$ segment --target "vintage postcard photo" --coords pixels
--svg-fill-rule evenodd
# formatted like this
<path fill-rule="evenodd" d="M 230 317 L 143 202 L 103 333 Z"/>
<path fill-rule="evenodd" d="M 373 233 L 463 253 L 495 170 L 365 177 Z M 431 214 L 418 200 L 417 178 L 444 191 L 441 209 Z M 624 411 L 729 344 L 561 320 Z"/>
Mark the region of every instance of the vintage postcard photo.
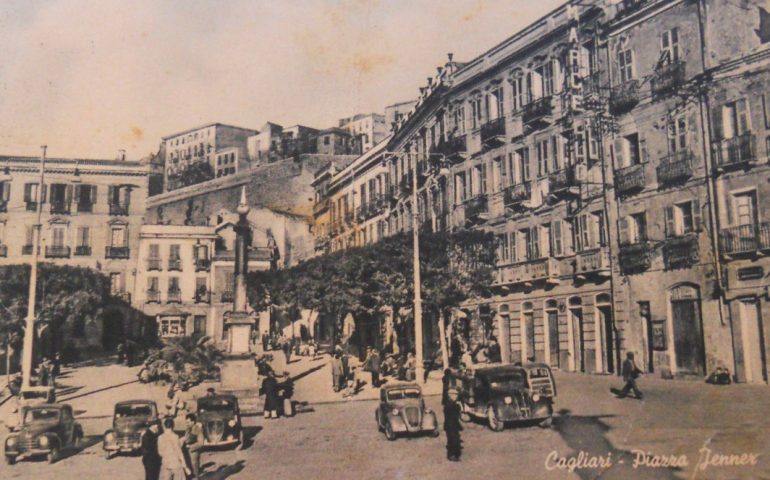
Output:
<path fill-rule="evenodd" d="M 633 479 L 770 479 L 770 0 L 135 0 L 3 0 L 0 11 L 0 479 L 220 480 L 257 479 Z"/>

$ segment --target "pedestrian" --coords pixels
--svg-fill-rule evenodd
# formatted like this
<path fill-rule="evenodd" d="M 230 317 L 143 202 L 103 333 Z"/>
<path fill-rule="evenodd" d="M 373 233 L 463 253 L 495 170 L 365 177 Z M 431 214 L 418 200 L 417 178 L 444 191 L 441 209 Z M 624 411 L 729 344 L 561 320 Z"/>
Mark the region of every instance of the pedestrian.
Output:
<path fill-rule="evenodd" d="M 142 434 L 140 448 L 142 455 L 142 461 L 145 472 L 145 480 L 158 480 L 161 467 L 161 459 L 158 448 L 158 441 L 160 428 L 159 421 L 155 420 L 149 426 Z"/>
<path fill-rule="evenodd" d="M 446 405 L 448 401 L 448 393 L 451 388 L 455 386 L 456 379 L 451 369 L 447 368 L 444 372 L 442 379 L 442 405 Z"/>
<path fill-rule="evenodd" d="M 342 369 L 342 364 L 341 359 L 339 354 L 336 350 L 330 358 L 330 365 L 332 377 L 332 384 L 334 392 L 339 392 L 341 385 L 341 378 L 343 374 Z"/>
<path fill-rule="evenodd" d="M 490 343 L 487 349 L 487 359 L 489 363 L 500 363 L 502 362 L 500 346 L 495 336 L 490 337 Z"/>
<path fill-rule="evenodd" d="M 342 349 L 340 347 L 340 357 L 342 368 L 342 372 L 340 389 L 345 388 L 346 385 L 350 376 L 350 365 L 349 358 L 347 354 L 342 353 Z"/>
<path fill-rule="evenodd" d="M 342 396 L 348 398 L 357 394 L 358 390 L 359 381 L 357 367 L 352 366 L 349 374 L 347 377 L 347 386 L 346 390 Z"/>
<path fill-rule="evenodd" d="M 125 359 L 125 346 L 122 342 L 117 345 L 116 351 L 117 349 L 117 364 L 123 364 Z"/>
<path fill-rule="evenodd" d="M 309 356 L 314 360 L 316 359 L 317 355 L 317 348 L 315 342 L 311 339 L 308 343 L 308 356 Z"/>
<path fill-rule="evenodd" d="M 458 402 L 458 390 L 451 387 L 448 391 L 448 400 L 444 406 L 444 430 L 446 434 L 447 440 L 446 448 L 447 452 L 447 459 L 450 461 L 460 461 L 461 451 L 462 450 L 460 433 L 462 426 L 460 422 L 461 408 Z"/>
<path fill-rule="evenodd" d="M 261 340 L 262 340 L 262 344 L 263 352 L 268 352 L 269 336 L 266 332 L 263 332 Z"/>
<path fill-rule="evenodd" d="M 47 360 L 44 356 L 38 367 L 38 384 L 42 386 L 48 386 L 49 380 L 49 375 L 50 373 L 48 367 Z"/>
<path fill-rule="evenodd" d="M 184 438 L 184 442 L 188 455 L 190 463 L 190 467 L 194 479 L 199 480 L 200 472 L 200 460 L 201 450 L 204 445 L 204 435 L 202 425 L 197 420 L 197 416 L 193 413 L 186 414 L 186 430 Z"/>
<path fill-rule="evenodd" d="M 60 375 L 61 371 L 61 355 L 58 351 L 54 356 L 53 363 L 53 374 L 56 376 Z"/>
<path fill-rule="evenodd" d="M 380 384 L 380 380 L 381 358 L 378 349 L 373 348 L 371 354 L 370 369 L 372 387 L 379 388 Z"/>
<path fill-rule="evenodd" d="M 209 398 L 216 396 L 215 388 L 212 387 L 208 387 L 206 391 L 206 397 Z"/>
<path fill-rule="evenodd" d="M 281 346 L 285 356 L 287 366 L 289 363 L 290 365 L 290 360 L 291 356 L 292 348 L 291 342 L 287 339 L 284 339 Z"/>
<path fill-rule="evenodd" d="M 275 377 L 275 373 L 273 371 L 269 371 L 262 384 L 262 392 L 265 396 L 264 409 L 264 418 L 269 418 L 273 419 L 278 418 L 278 410 L 280 407 L 280 401 L 277 381 Z"/>
<path fill-rule="evenodd" d="M 158 439 L 158 451 L 161 458 L 161 480 L 184 480 L 192 472 L 187 468 L 183 452 L 181 448 L 180 439 L 173 430 L 174 422 L 172 418 L 166 418 L 163 424 L 163 432 Z"/>
<path fill-rule="evenodd" d="M 626 357 L 622 365 L 622 375 L 625 382 L 624 388 L 617 394 L 621 398 L 628 396 L 629 392 L 633 390 L 635 397 L 641 400 L 643 396 L 642 392 L 637 388 L 636 380 L 642 372 L 635 364 L 633 352 L 627 352 Z"/>
<path fill-rule="evenodd" d="M 185 404 L 181 397 L 181 388 L 176 384 L 172 384 L 169 389 L 167 394 L 166 411 L 167 416 L 173 419 L 177 416 L 179 412 L 185 408 Z"/>
<path fill-rule="evenodd" d="M 732 382 L 728 368 L 717 367 L 715 371 L 706 379 L 706 383 L 717 385 L 728 385 L 732 383 Z"/>

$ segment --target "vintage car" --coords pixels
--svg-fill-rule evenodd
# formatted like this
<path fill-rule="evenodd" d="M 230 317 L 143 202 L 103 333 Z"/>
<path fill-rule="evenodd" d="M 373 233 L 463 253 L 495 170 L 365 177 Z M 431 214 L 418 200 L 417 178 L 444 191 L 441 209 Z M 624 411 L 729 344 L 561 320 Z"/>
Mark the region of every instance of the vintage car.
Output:
<path fill-rule="evenodd" d="M 205 446 L 231 446 L 244 445 L 244 433 L 241 423 L 241 417 L 237 398 L 233 395 L 218 394 L 211 396 L 206 396 L 197 399 L 197 412 L 198 420 L 203 426 Z"/>
<path fill-rule="evenodd" d="M 106 460 L 114 454 L 123 452 L 130 453 L 139 450 L 141 443 L 141 436 L 151 423 L 158 420 L 158 409 L 156 403 L 150 400 L 132 400 L 116 403 L 114 410 L 112 427 L 105 432 L 103 440 L 103 449 Z"/>
<path fill-rule="evenodd" d="M 35 456 L 46 455 L 49 463 L 55 462 L 59 457 L 60 452 L 69 447 L 78 446 L 83 437 L 83 430 L 79 423 L 74 420 L 72 406 L 65 404 L 41 404 L 33 406 L 28 406 L 23 409 L 24 414 L 19 432 L 8 436 L 5 441 L 5 460 L 11 466 L 19 459 Z"/>
<path fill-rule="evenodd" d="M 56 402 L 55 388 L 52 386 L 31 386 L 27 387 L 23 387 L 19 394 L 19 405 L 20 407 L 45 403 L 52 404 Z"/>
<path fill-rule="evenodd" d="M 490 429 L 496 432 L 503 431 L 506 422 L 537 422 L 545 426 L 550 425 L 553 412 L 553 404 L 556 393 L 555 385 L 550 368 L 544 364 L 529 364 L 524 366 L 510 365 L 483 366 L 457 373 L 461 384 L 459 399 L 462 407 L 462 420 L 467 422 L 474 418 L 486 419 Z"/>
<path fill-rule="evenodd" d="M 380 390 L 380 403 L 375 413 L 375 417 L 379 431 L 384 431 L 386 438 L 391 441 L 395 440 L 398 434 L 410 434 L 427 433 L 435 437 L 439 435 L 439 427 L 435 413 L 425 405 L 421 389 L 417 384 L 407 383 L 384 385 Z"/>

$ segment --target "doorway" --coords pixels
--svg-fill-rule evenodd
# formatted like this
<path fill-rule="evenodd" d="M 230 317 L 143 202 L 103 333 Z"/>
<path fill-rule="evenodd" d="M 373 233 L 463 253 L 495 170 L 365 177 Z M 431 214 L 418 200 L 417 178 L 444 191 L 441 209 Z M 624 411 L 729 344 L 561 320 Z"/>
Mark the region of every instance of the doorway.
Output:
<path fill-rule="evenodd" d="M 549 357 L 549 363 L 551 367 L 560 367 L 560 344 L 558 318 L 558 311 L 556 301 L 552 300 L 546 301 L 546 307 L 545 311 L 547 320 Z"/>
<path fill-rule="evenodd" d="M 690 286 L 684 285 L 671 289 L 671 315 L 674 352 L 676 360 L 676 368 L 678 372 L 693 374 L 701 376 L 705 375 L 705 361 L 701 315 L 699 303 L 699 293 L 697 288 Z"/>
<path fill-rule="evenodd" d="M 573 336 L 572 347 L 572 354 L 575 364 L 574 369 L 581 372 L 586 372 L 584 344 L 584 329 L 583 312 L 582 307 L 571 307 L 569 310 L 570 316 L 570 320 L 572 327 Z"/>
<path fill-rule="evenodd" d="M 766 354 L 763 343 L 764 336 L 759 311 L 759 305 L 757 299 L 747 299 L 740 302 L 740 323 L 742 342 L 745 374 L 747 383 L 765 383 L 767 380 L 767 373 L 765 369 Z"/>

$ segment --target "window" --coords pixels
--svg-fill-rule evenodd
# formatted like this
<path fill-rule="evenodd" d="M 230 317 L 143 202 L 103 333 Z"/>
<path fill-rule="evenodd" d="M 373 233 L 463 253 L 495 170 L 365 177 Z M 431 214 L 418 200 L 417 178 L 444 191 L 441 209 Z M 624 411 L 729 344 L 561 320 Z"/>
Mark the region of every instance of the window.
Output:
<path fill-rule="evenodd" d="M 540 258 L 539 243 L 538 232 L 540 228 L 536 226 L 526 229 L 520 231 L 526 251 L 526 260 L 529 261 L 535 260 Z"/>
<path fill-rule="evenodd" d="M 617 167 L 620 168 L 636 165 L 642 163 L 642 157 L 643 145 L 637 133 L 633 133 L 616 139 L 614 148 L 616 157 Z"/>
<path fill-rule="evenodd" d="M 620 244 L 625 245 L 642 243 L 647 241 L 647 231 L 646 212 L 642 212 L 633 214 L 619 220 L 619 228 Z"/>
<path fill-rule="evenodd" d="M 537 231 L 538 238 L 537 239 L 539 256 L 545 258 L 552 256 L 552 238 L 551 234 L 552 232 L 550 224 L 545 224 L 540 226 Z"/>
<path fill-rule="evenodd" d="M 526 97 L 525 99 L 526 92 L 524 83 L 525 79 L 523 76 L 520 76 L 511 80 L 512 90 L 512 109 L 515 113 L 522 108 L 526 103 Z"/>
<path fill-rule="evenodd" d="M 168 290 L 169 294 L 173 292 L 177 293 L 181 290 L 180 289 L 179 277 L 173 276 L 168 278 Z"/>
<path fill-rule="evenodd" d="M 678 28 L 674 28 L 663 33 L 661 37 L 661 50 L 660 65 L 668 65 L 675 62 L 678 62 L 680 58 Z"/>
<path fill-rule="evenodd" d="M 126 226 L 112 226 L 110 234 L 110 246 L 115 247 L 122 247 L 126 246 L 127 242 L 126 233 Z"/>
<path fill-rule="evenodd" d="M 47 186 L 44 183 L 42 190 L 42 195 L 39 195 L 38 183 L 25 183 L 24 200 L 27 205 L 27 210 L 35 211 L 37 207 L 38 202 L 39 198 L 44 204 L 46 200 Z"/>
<path fill-rule="evenodd" d="M 727 209 L 729 217 L 728 222 L 733 225 L 737 226 L 750 225 L 756 225 L 759 219 L 758 212 L 758 204 L 756 191 L 752 191 L 733 193 L 728 197 L 731 204 Z"/>
<path fill-rule="evenodd" d="M 510 263 L 511 255 L 509 237 L 509 233 L 505 233 L 497 236 L 498 248 L 498 263 L 503 264 Z"/>
<path fill-rule="evenodd" d="M 324 136 L 324 145 L 329 145 L 330 143 L 330 138 L 327 134 L 327 136 Z"/>
<path fill-rule="evenodd" d="M 196 280 L 195 288 L 196 296 L 201 296 L 206 294 L 208 289 L 207 286 L 207 278 L 205 277 L 196 277 L 195 282 Z"/>
<path fill-rule="evenodd" d="M 465 134 L 465 123 L 464 106 L 460 105 L 455 108 L 453 115 L 453 122 L 456 129 L 458 130 L 459 134 Z"/>
<path fill-rule="evenodd" d="M 7 210 L 7 205 L 9 201 L 10 197 L 11 182 L 0 182 L 0 212 Z"/>
<path fill-rule="evenodd" d="M 174 337 L 185 336 L 186 332 L 185 320 L 180 317 L 168 317 L 160 319 L 160 336 L 165 337 Z"/>
<path fill-rule="evenodd" d="M 551 222 L 550 229 L 550 250 L 552 255 L 557 257 L 565 255 L 565 247 L 563 239 L 563 222 L 560 220 L 556 220 Z"/>
<path fill-rule="evenodd" d="M 199 336 L 200 335 L 205 335 L 206 331 L 206 315 L 194 315 L 193 331 L 193 335 Z"/>
<path fill-rule="evenodd" d="M 52 247 L 64 247 L 66 243 L 66 233 L 67 229 L 66 225 L 58 224 L 54 224 L 51 229 L 52 233 Z"/>
<path fill-rule="evenodd" d="M 536 142 L 536 148 L 538 167 L 538 177 L 543 176 L 549 174 L 549 140 L 547 139 Z"/>
<path fill-rule="evenodd" d="M 465 172 L 460 172 L 455 175 L 455 203 L 460 204 L 468 198 L 468 193 L 466 183 L 466 177 Z"/>
<path fill-rule="evenodd" d="M 486 194 L 487 190 L 487 167 L 485 163 L 482 163 L 474 168 L 477 186 L 478 191 L 476 191 L 474 196 L 478 195 L 482 195 Z"/>
<path fill-rule="evenodd" d="M 86 226 L 87 227 L 78 227 L 77 236 L 77 247 L 90 247 L 90 228 Z"/>
<path fill-rule="evenodd" d="M 686 149 L 687 141 L 687 134 L 686 121 L 684 117 L 685 116 L 669 117 L 667 127 L 669 152 L 672 153 Z"/>
<path fill-rule="evenodd" d="M 541 81 L 541 92 L 543 97 L 552 96 L 556 90 L 555 88 L 554 61 L 548 61 L 538 68 L 536 70 Z"/>
<path fill-rule="evenodd" d="M 472 129 L 476 129 L 479 128 L 482 122 L 483 115 L 482 110 L 482 102 L 480 96 L 471 100 L 472 122 Z"/>
<path fill-rule="evenodd" d="M 722 116 L 723 138 L 727 139 L 742 135 L 751 132 L 750 118 L 748 108 L 748 104 L 746 99 L 740 100 L 726 104 L 722 108 Z"/>
<path fill-rule="evenodd" d="M 78 212 L 91 212 L 96 201 L 97 187 L 94 185 L 75 185 L 75 194 Z"/>
<path fill-rule="evenodd" d="M 551 139 L 552 147 L 551 145 L 552 159 L 552 171 L 556 172 L 561 169 L 560 154 L 563 151 L 559 148 L 561 141 L 561 136 L 552 136 Z"/>
<path fill-rule="evenodd" d="M 679 203 L 672 206 L 665 207 L 664 212 L 666 237 L 673 237 L 685 235 L 700 229 L 700 209 L 699 202 L 697 199 L 689 202 Z"/>
<path fill-rule="evenodd" d="M 122 273 L 120 272 L 110 272 L 110 291 L 112 295 L 118 295 L 124 292 Z"/>
<path fill-rule="evenodd" d="M 504 95 L 502 87 L 498 87 L 491 91 L 487 98 L 489 113 L 489 120 L 501 118 L 504 116 Z"/>
<path fill-rule="evenodd" d="M 603 211 L 599 210 L 591 213 L 593 223 L 596 234 L 593 238 L 598 238 L 600 246 L 606 246 L 608 245 L 606 228 L 605 223 L 605 219 Z"/>
<path fill-rule="evenodd" d="M 173 244 L 169 246 L 169 259 L 172 260 L 179 260 L 181 256 L 180 254 L 181 252 L 181 246 L 178 244 Z"/>
<path fill-rule="evenodd" d="M 634 79 L 633 52 L 629 49 L 624 49 L 619 51 L 617 57 L 619 73 L 620 83 L 624 83 Z"/>
<path fill-rule="evenodd" d="M 516 151 L 517 157 L 518 157 L 519 171 L 522 183 L 530 181 L 529 151 L 529 147 L 525 147 Z"/>
<path fill-rule="evenodd" d="M 69 198 L 69 194 L 71 194 L 69 186 L 64 184 L 51 184 L 50 193 L 50 200 L 52 204 L 57 205 L 63 205 L 68 203 Z"/>

